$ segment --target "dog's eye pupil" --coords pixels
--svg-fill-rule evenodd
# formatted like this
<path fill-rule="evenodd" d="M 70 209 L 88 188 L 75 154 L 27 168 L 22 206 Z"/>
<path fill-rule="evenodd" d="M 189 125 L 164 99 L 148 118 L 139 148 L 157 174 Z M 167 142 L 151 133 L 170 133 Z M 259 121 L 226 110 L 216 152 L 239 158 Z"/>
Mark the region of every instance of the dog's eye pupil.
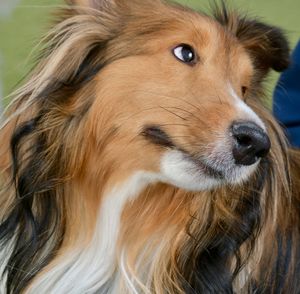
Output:
<path fill-rule="evenodd" d="M 173 53 L 175 57 L 181 61 L 182 61 L 189 64 L 195 62 L 195 55 L 196 57 L 194 50 L 190 45 L 182 44 L 173 49 Z"/>

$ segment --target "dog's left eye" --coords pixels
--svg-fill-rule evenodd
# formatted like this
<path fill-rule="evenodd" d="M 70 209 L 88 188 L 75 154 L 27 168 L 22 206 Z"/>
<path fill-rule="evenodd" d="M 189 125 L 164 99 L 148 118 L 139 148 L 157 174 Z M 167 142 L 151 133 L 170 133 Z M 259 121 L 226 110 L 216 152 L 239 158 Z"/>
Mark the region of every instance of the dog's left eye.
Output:
<path fill-rule="evenodd" d="M 185 44 L 181 44 L 174 48 L 173 51 L 174 56 L 181 61 L 188 64 L 192 64 L 196 62 L 196 54 L 193 48 L 189 45 Z"/>

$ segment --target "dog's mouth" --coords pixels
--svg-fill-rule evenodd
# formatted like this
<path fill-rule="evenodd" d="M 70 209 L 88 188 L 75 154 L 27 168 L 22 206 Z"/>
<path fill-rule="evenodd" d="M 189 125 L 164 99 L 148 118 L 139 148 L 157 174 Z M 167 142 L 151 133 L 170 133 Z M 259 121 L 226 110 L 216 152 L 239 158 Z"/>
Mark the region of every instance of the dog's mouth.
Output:
<path fill-rule="evenodd" d="M 143 129 L 142 134 L 147 140 L 153 144 L 158 145 L 162 147 L 166 147 L 170 149 L 175 150 L 182 153 L 184 159 L 191 162 L 195 165 L 204 173 L 208 176 L 214 178 L 221 180 L 225 180 L 226 176 L 225 175 L 225 170 L 221 166 L 217 166 L 206 161 L 204 156 L 200 156 L 184 149 L 176 144 L 167 133 L 160 128 L 160 126 L 152 125 L 153 126 L 148 126 Z"/>
<path fill-rule="evenodd" d="M 162 160 L 162 175 L 168 179 L 166 181 L 181 187 L 189 189 L 190 186 L 192 190 L 198 190 L 209 189 L 217 186 L 229 184 L 234 185 L 241 184 L 248 180 L 258 167 L 260 160 L 257 161 L 250 165 L 243 165 L 236 163 L 232 153 L 232 147 L 233 145 L 230 137 L 221 144 L 215 144 L 207 154 L 201 154 L 197 152 L 193 152 L 189 151 L 175 143 L 167 133 L 157 126 L 152 126 L 144 129 L 142 134 L 147 140 L 153 144 L 158 145 L 166 149 L 165 155 Z"/>
<path fill-rule="evenodd" d="M 190 154 L 188 152 L 180 150 L 181 151 L 186 155 L 187 160 L 189 160 L 191 161 L 198 166 L 200 170 L 208 176 L 219 180 L 225 180 L 226 178 L 225 173 L 223 170 L 215 168 L 215 167 L 205 162 L 206 161 L 202 159 L 197 157 L 197 156 Z"/>
<path fill-rule="evenodd" d="M 248 181 L 253 173 L 258 169 L 258 162 L 250 166 L 241 166 L 237 165 L 233 162 L 226 165 L 226 164 L 218 162 L 218 157 L 213 162 L 212 160 L 208 161 L 194 156 L 181 150 L 172 149 L 165 152 L 162 158 L 161 165 L 161 179 L 165 182 L 184 189 L 195 191 L 200 191 L 209 190 L 217 187 L 229 185 L 239 185 Z"/>

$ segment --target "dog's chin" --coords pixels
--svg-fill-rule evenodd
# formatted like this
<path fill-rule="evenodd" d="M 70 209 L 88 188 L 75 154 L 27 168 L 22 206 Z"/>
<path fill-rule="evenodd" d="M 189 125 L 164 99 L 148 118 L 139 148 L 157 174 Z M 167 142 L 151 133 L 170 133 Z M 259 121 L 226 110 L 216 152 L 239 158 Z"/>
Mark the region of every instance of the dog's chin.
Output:
<path fill-rule="evenodd" d="M 162 158 L 160 168 L 161 172 L 160 179 L 164 182 L 189 191 L 204 191 L 211 190 L 218 187 L 228 185 L 240 185 L 247 181 L 256 170 L 259 162 L 256 163 L 250 166 L 245 166 L 237 165 L 232 162 L 225 164 L 217 160 L 203 160 L 199 159 L 177 150 L 170 151 L 167 151 Z"/>

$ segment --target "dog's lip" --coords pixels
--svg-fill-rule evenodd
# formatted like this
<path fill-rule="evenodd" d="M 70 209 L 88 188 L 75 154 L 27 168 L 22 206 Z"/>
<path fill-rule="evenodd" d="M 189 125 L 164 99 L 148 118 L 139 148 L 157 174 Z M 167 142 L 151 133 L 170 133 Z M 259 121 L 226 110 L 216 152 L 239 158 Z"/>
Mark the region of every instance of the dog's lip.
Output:
<path fill-rule="evenodd" d="M 225 179 L 225 176 L 223 172 L 219 170 L 218 170 L 206 163 L 205 162 L 205 161 L 198 157 L 187 152 L 183 151 L 185 155 L 186 155 L 188 160 L 190 160 L 199 167 L 199 169 L 207 175 L 211 177 L 216 179 L 223 180 Z"/>

